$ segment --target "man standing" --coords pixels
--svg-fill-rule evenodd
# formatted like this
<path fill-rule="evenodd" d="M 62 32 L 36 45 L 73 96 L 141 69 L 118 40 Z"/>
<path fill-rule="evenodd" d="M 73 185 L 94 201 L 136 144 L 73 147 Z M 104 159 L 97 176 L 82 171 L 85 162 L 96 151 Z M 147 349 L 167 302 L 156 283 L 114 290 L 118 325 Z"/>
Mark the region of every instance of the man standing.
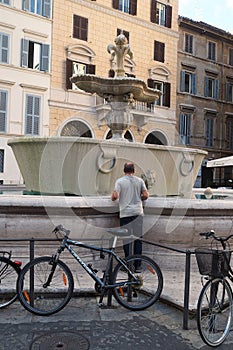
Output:
<path fill-rule="evenodd" d="M 125 163 L 124 168 L 124 176 L 116 180 L 115 187 L 111 197 L 112 201 L 119 199 L 120 221 L 120 226 L 123 226 L 128 229 L 129 233 L 135 235 L 133 236 L 142 237 L 143 231 L 143 206 L 142 201 L 148 199 L 149 193 L 143 180 L 140 178 L 134 175 L 135 170 L 133 163 Z M 135 240 L 133 254 L 142 254 L 142 244 L 141 240 Z M 129 256 L 129 242 L 123 245 L 124 251 L 126 257 Z"/>

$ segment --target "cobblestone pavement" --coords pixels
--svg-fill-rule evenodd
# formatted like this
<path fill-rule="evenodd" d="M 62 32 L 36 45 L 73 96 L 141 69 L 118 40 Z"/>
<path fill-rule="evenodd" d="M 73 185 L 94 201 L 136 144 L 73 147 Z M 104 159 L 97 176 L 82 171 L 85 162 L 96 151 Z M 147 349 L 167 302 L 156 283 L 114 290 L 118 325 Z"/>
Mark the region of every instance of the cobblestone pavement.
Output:
<path fill-rule="evenodd" d="M 132 312 L 118 305 L 113 301 L 112 308 L 99 309 L 96 297 L 90 296 L 88 297 L 73 298 L 67 306 L 63 310 L 56 314 L 48 317 L 42 317 L 34 315 L 28 312 L 17 302 L 0 312 L 0 350 L 52 350 L 56 349 L 69 350 L 120 350 L 125 350 L 132 349 L 136 350 L 155 349 L 171 350 L 208 349 L 201 340 L 198 334 L 195 319 L 189 319 L 189 330 L 182 330 L 183 315 L 181 311 L 161 302 L 158 302 L 148 309 L 140 312 Z M 218 349 L 232 349 L 233 337 L 230 335 L 226 343 Z"/>
<path fill-rule="evenodd" d="M 156 259 L 162 269 L 164 280 L 164 286 L 162 294 L 162 301 L 157 302 L 146 310 L 135 312 L 130 311 L 117 304 L 114 300 L 111 308 L 99 309 L 98 300 L 93 293 L 93 281 L 84 273 L 74 272 L 81 296 L 77 298 L 72 298 L 68 305 L 58 313 L 47 317 L 42 317 L 31 314 L 22 307 L 18 301 L 7 308 L 0 310 L 0 350 L 111 350 L 148 350 L 160 349 L 167 350 L 185 350 L 198 349 L 202 350 L 211 349 L 203 343 L 198 333 L 195 317 L 190 313 L 188 324 L 188 330 L 183 330 L 183 313 L 181 309 L 184 303 L 184 269 L 180 268 L 185 265 L 184 258 L 176 254 L 171 255 L 157 253 Z M 191 310 L 195 309 L 197 301 L 201 289 L 200 276 L 193 258 L 190 285 L 190 298 L 189 305 Z M 219 347 L 220 350 L 233 349 L 233 332 L 231 332 L 224 344 Z"/>

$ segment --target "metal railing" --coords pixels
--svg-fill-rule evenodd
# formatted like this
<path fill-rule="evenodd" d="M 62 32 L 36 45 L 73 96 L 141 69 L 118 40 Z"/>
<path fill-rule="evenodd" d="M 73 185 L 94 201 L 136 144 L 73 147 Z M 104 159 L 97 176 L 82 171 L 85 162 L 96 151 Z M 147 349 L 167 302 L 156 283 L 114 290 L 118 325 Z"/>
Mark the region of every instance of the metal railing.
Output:
<path fill-rule="evenodd" d="M 191 260 L 191 255 L 196 253 L 188 249 L 184 250 L 185 249 L 179 249 L 171 247 L 161 244 L 152 242 L 147 240 L 141 239 L 142 242 L 146 244 L 175 252 L 185 255 L 185 278 L 184 289 L 183 322 L 183 329 L 188 331 L 189 309 L 190 285 Z M 35 242 L 58 242 L 62 239 L 57 239 L 35 238 L 31 238 L 11 238 L 13 239 L 5 238 L 0 238 L 0 242 L 28 242 L 29 246 L 29 261 L 33 260 L 35 257 Z M 83 239 L 82 237 L 82 241 L 89 241 L 102 242 L 100 243 L 106 242 L 110 243 L 111 239 Z M 111 306 L 111 294 L 108 298 L 108 306 Z M 76 238 L 71 238 L 74 239 Z"/>

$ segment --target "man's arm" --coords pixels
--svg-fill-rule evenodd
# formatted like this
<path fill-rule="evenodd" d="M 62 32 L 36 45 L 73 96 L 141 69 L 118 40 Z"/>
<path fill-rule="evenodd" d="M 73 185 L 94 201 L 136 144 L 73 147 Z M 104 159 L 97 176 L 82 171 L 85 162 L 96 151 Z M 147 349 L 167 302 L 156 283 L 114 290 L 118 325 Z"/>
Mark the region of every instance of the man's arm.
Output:
<path fill-rule="evenodd" d="M 118 199 L 119 197 L 119 192 L 115 190 L 114 190 L 111 197 L 112 201 L 114 201 Z"/>
<path fill-rule="evenodd" d="M 143 200 L 147 200 L 149 197 L 149 192 L 147 190 L 143 190 L 141 194 L 141 199 Z"/>

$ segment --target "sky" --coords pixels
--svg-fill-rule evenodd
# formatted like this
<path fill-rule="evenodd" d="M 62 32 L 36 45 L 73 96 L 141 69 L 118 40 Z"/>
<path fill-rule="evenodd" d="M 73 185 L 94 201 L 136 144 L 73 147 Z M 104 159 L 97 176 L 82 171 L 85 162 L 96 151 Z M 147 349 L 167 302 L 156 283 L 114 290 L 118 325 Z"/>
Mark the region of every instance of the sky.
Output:
<path fill-rule="evenodd" d="M 189 18 L 196 21 L 202 21 L 214 26 L 220 29 L 222 29 L 233 34 L 233 0 L 179 0 L 179 15 Z"/>

